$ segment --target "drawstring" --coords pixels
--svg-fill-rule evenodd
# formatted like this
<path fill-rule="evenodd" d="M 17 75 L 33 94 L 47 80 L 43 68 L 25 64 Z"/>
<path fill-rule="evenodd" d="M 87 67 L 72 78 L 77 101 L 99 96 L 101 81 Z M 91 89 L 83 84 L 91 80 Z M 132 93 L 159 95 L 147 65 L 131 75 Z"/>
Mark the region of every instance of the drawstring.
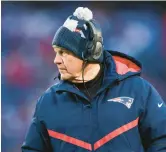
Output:
<path fill-rule="evenodd" d="M 82 78 L 83 82 L 86 92 L 90 98 L 91 100 L 91 96 L 85 84 L 84 79 L 84 71 L 87 61 L 88 60 L 84 60 L 83 65 L 82 74 Z"/>
<path fill-rule="evenodd" d="M 60 72 L 58 75 L 54 77 L 54 81 L 55 80 L 58 78 L 60 81 Z"/>

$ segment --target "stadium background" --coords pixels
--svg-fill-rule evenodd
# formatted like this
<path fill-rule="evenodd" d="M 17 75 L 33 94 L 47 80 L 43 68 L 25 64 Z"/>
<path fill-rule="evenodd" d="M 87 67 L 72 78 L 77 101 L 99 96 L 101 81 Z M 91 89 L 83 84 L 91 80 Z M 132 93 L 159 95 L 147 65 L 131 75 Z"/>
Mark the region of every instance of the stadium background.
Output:
<path fill-rule="evenodd" d="M 2 2 L 1 27 L 1 31 L 2 37 L 1 42 L 2 46 L 1 57 L 1 66 L 2 64 L 1 77 L 2 113 L 1 117 L 2 129 L 1 140 L 2 138 L 2 152 L 17 152 L 21 151 L 20 147 L 23 141 L 32 116 L 33 114 L 37 98 L 51 85 L 55 83 L 54 78 L 57 74 L 57 68 L 53 63 L 54 55 L 55 55 L 51 46 L 51 42 L 55 32 L 63 23 L 69 15 L 71 15 L 78 6 L 88 7 L 93 11 L 95 19 L 100 23 L 103 33 L 105 48 L 126 53 L 141 61 L 143 65 L 143 72 L 142 76 L 152 83 L 166 102 L 166 7 L 164 2 L 84 2 L 32 2 Z"/>

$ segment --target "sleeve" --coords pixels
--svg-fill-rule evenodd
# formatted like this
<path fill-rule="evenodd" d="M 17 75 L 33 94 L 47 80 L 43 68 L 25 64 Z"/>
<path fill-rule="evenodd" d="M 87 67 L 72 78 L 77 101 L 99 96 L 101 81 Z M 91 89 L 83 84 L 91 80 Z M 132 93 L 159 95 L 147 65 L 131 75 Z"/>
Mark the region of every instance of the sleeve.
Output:
<path fill-rule="evenodd" d="M 52 152 L 49 140 L 49 136 L 45 126 L 43 122 L 39 120 L 39 110 L 42 98 L 40 98 L 37 103 L 34 115 L 31 122 L 30 126 L 26 135 L 25 141 L 23 143 L 21 148 L 22 150 L 22 152 Z"/>
<path fill-rule="evenodd" d="M 142 138 L 142 142 L 146 151 L 147 152 L 166 152 L 166 105 L 158 93 L 153 86 L 150 85 L 150 88 L 148 88 L 148 95 L 143 114 L 140 119 L 140 126 L 139 126 L 141 138 Z"/>

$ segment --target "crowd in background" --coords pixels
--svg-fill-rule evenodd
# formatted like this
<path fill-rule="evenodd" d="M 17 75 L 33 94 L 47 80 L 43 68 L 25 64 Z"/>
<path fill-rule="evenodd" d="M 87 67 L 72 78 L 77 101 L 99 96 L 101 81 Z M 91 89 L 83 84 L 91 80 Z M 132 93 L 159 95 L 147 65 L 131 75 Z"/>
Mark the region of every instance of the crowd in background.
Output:
<path fill-rule="evenodd" d="M 51 45 L 52 39 L 57 29 L 63 24 L 67 17 L 73 13 L 75 9 L 79 6 L 87 7 L 93 11 L 94 17 L 100 24 L 102 29 L 104 41 L 104 48 L 107 49 L 119 51 L 134 57 L 138 60 L 142 62 L 143 67 L 142 76 L 153 84 L 165 101 L 166 101 L 166 8 L 161 2 L 156 4 L 144 2 L 83 2 L 35 2 L 2 2 L 1 31 L 2 36 L 1 43 L 1 64 L 2 68 L 1 75 L 1 92 L 2 98 L 1 102 L 2 108 L 1 122 L 2 128 L 2 132 L 1 136 L 2 142 L 2 152 L 17 152 L 21 151 L 20 147 L 24 139 L 34 111 L 37 100 L 45 90 L 56 82 L 54 78 L 58 73 L 56 66 L 53 62 L 55 55 Z"/>

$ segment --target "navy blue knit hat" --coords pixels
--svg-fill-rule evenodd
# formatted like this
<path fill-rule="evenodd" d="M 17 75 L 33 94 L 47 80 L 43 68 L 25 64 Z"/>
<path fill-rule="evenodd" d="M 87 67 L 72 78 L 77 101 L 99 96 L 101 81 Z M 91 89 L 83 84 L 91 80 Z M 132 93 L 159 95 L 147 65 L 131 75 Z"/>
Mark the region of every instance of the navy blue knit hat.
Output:
<path fill-rule="evenodd" d="M 91 32 L 88 26 L 87 25 L 87 21 L 91 21 L 96 28 L 100 29 L 100 26 L 93 20 L 93 16 L 92 12 L 88 8 L 78 7 L 73 14 L 74 15 L 69 16 L 62 26 L 56 32 L 52 42 L 53 47 L 57 46 L 60 47 L 64 48 L 72 52 L 79 58 L 83 60 L 84 60 L 84 58 L 83 54 L 87 54 L 87 43 L 89 46 L 90 36 L 90 32 Z M 97 62 L 102 62 L 103 60 L 103 52 L 100 58 L 95 61 Z"/>

